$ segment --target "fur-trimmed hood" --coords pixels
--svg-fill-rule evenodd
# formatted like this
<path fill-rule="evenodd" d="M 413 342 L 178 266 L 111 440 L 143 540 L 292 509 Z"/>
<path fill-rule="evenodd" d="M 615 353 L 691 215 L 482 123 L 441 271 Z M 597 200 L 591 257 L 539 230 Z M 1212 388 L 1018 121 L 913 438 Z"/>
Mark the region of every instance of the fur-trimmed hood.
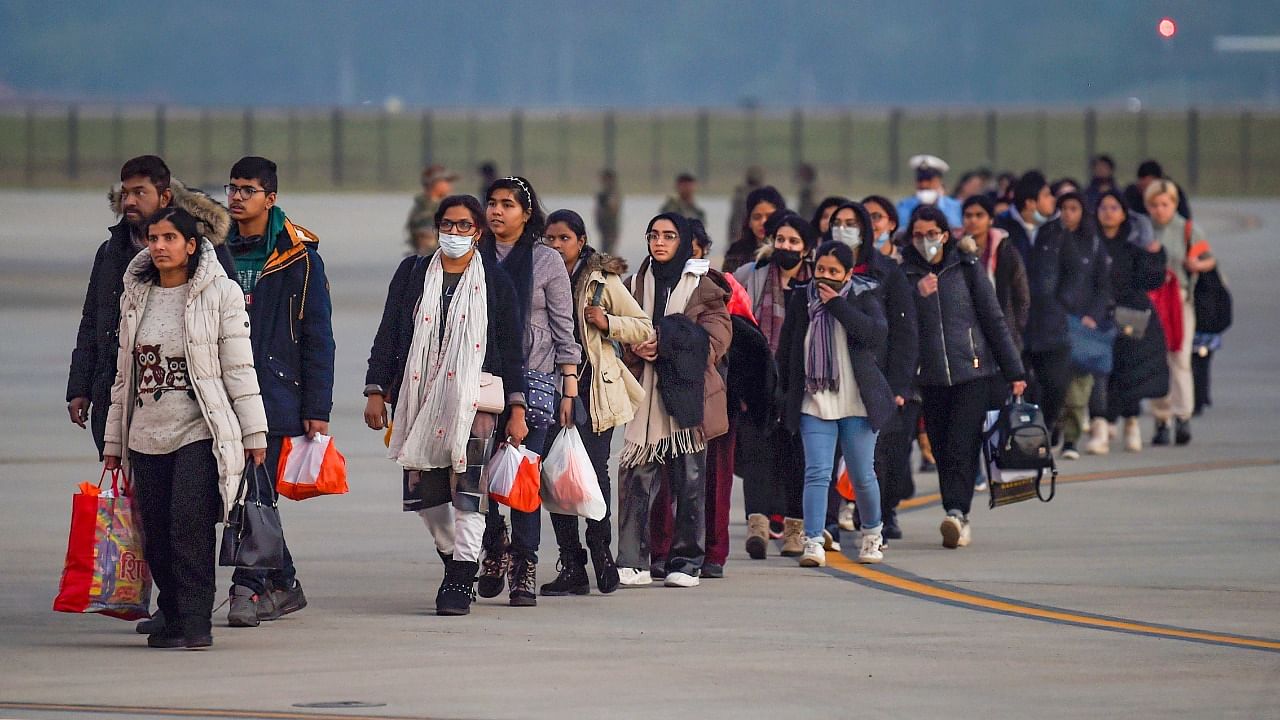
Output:
<path fill-rule="evenodd" d="M 196 219 L 202 236 L 210 241 L 215 247 L 223 244 L 230 229 L 232 220 L 227 208 L 205 192 L 189 187 L 174 177 L 170 184 L 173 206 L 183 209 Z M 108 192 L 109 207 L 118 219 L 123 216 L 121 186 L 116 182 Z"/>
<path fill-rule="evenodd" d="M 599 271 L 624 277 L 628 270 L 628 262 L 623 258 L 599 252 L 594 252 L 588 260 L 586 268 L 589 272 Z"/>
<path fill-rule="evenodd" d="M 1001 243 L 1007 239 L 1008 235 L 1007 231 L 993 226 L 989 231 L 988 242 L 990 249 L 990 254 L 993 256 Z M 964 235 L 957 243 L 957 247 L 962 250 L 973 255 L 979 255 L 980 253 L 975 239 L 969 235 Z"/>

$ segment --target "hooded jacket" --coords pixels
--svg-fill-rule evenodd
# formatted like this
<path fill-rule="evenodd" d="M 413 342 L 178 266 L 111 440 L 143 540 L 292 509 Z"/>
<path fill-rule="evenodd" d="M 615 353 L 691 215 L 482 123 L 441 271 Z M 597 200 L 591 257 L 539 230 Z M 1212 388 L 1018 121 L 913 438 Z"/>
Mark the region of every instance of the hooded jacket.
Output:
<path fill-rule="evenodd" d="M 988 258 L 984 260 L 975 240 L 967 236 L 958 241 L 959 248 L 977 257 L 980 265 L 987 264 L 986 271 L 993 282 L 998 300 L 1015 345 L 1020 353 L 1023 346 L 1023 335 L 1027 325 L 1030 309 L 1030 292 L 1025 267 L 1019 254 L 1007 240 L 1008 232 L 992 226 L 988 234 Z M 994 258 L 994 269 L 990 266 Z"/>
<path fill-rule="evenodd" d="M 256 436 L 257 444 L 264 446 L 262 435 L 268 428 L 249 339 L 250 331 L 242 291 L 215 259 L 212 244 L 206 240 L 196 273 L 190 278 L 184 321 L 187 366 L 190 383 L 210 431 L 220 477 L 219 489 L 223 506 L 223 520 L 234 502 L 245 465 L 246 442 Z M 141 252 L 132 259 L 122 279 L 124 287 L 117 347 L 117 366 L 130 370 L 117 372 L 110 392 L 111 402 L 105 429 L 105 454 L 120 457 L 125 473 L 129 472 L 129 434 L 136 389 L 131 357 L 152 284 L 139 280 L 134 274 L 150 261 L 149 255 Z"/>
<path fill-rule="evenodd" d="M 120 297 L 123 291 L 125 270 L 139 251 L 132 238 L 130 225 L 121 218 L 116 224 L 108 228 L 109 236 L 98 248 L 93 264 L 83 306 L 75 347 L 72 352 L 66 396 L 68 402 L 78 397 L 88 397 L 91 403 L 90 416 L 91 430 L 101 458 L 104 447 L 104 434 L 110 400 L 110 393 L 117 369 L 116 341 L 120 320 Z M 232 221 L 225 207 L 201 191 L 187 187 L 174 178 L 170 184 L 173 207 L 181 208 L 196 218 L 201 236 L 210 241 L 219 262 L 228 274 L 234 271 L 234 265 L 224 242 Z M 122 196 L 118 185 L 108 191 L 109 206 L 117 218 L 123 217 Z"/>
<path fill-rule="evenodd" d="M 1029 315 L 1023 338 L 1023 344 L 1027 352 L 1050 351 L 1069 346 L 1067 307 L 1071 302 L 1072 289 L 1071 270 L 1079 264 L 1074 243 L 1066 243 L 1066 232 L 1059 218 L 1051 219 L 1039 228 L 1033 243 L 1015 210 L 1011 208 L 996 218 L 995 225 L 1009 234 L 1009 240 L 1021 255 L 1027 275 L 1031 301 Z"/>
<path fill-rule="evenodd" d="M 591 371 L 589 394 L 592 430 L 598 433 L 625 424 L 633 418 L 644 394 L 643 388 L 622 361 L 616 344 L 632 345 L 644 342 L 653 335 L 653 322 L 623 285 L 621 278 L 628 270 L 625 259 L 594 251 L 587 257 L 585 266 L 577 275 L 574 289 L 575 319 L 581 344 Z M 584 316 L 585 308 L 596 303 L 604 309 L 608 322 L 607 333 L 587 323 Z"/>

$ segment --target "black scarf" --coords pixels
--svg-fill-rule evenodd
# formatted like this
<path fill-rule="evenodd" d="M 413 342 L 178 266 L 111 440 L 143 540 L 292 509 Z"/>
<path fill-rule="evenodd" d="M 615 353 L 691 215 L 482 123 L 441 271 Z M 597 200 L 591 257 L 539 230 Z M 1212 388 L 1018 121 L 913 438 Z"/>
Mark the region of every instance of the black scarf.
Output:
<path fill-rule="evenodd" d="M 503 261 L 499 262 L 496 251 L 497 237 L 491 232 L 486 232 L 479 245 L 482 256 L 505 270 L 514 284 L 521 311 L 521 316 L 526 326 L 530 318 L 533 271 L 533 259 L 534 247 L 538 240 L 526 229 Z"/>
<path fill-rule="evenodd" d="M 664 213 L 654 217 L 649 223 L 646 232 L 646 237 L 658 220 L 667 220 L 673 223 L 680 238 L 679 245 L 672 259 L 666 262 L 659 262 L 650 255 L 649 270 L 654 276 L 654 306 L 652 319 L 658 320 L 665 316 L 665 308 L 668 297 L 680 280 L 687 261 L 693 257 L 693 243 L 692 234 L 687 219 L 676 213 Z"/>

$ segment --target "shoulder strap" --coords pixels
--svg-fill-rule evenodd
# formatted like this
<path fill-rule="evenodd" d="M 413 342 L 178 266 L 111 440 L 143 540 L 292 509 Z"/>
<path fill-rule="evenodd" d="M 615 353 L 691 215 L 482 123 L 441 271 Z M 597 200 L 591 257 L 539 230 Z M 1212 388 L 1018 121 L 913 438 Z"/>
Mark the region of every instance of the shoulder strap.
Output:
<path fill-rule="evenodd" d="M 1193 224 L 1191 219 L 1186 219 L 1184 227 L 1184 251 L 1189 253 L 1193 232 Z"/>
<path fill-rule="evenodd" d="M 597 284 L 593 293 L 592 299 L 590 304 L 593 306 L 600 306 L 605 286 L 604 281 Z"/>

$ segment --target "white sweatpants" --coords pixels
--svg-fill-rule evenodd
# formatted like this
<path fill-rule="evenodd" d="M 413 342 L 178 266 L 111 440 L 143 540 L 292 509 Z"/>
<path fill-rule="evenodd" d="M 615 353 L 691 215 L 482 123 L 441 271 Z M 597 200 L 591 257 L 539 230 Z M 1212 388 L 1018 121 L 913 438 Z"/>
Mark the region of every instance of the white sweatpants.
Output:
<path fill-rule="evenodd" d="M 1166 422 L 1175 417 L 1180 420 L 1189 420 L 1192 416 L 1194 401 L 1194 387 L 1191 369 L 1191 351 L 1193 343 L 1195 327 L 1195 312 L 1194 305 L 1185 301 L 1186 293 L 1184 288 L 1183 319 L 1183 342 L 1176 352 L 1167 352 L 1167 360 L 1170 376 L 1170 390 L 1168 395 L 1153 400 L 1151 404 L 1152 412 L 1157 421 Z"/>
<path fill-rule="evenodd" d="M 479 561 L 485 524 L 485 518 L 483 513 L 455 509 L 451 503 L 445 503 L 419 512 L 439 551 L 445 554 L 452 554 L 455 559 L 461 561 Z"/>

